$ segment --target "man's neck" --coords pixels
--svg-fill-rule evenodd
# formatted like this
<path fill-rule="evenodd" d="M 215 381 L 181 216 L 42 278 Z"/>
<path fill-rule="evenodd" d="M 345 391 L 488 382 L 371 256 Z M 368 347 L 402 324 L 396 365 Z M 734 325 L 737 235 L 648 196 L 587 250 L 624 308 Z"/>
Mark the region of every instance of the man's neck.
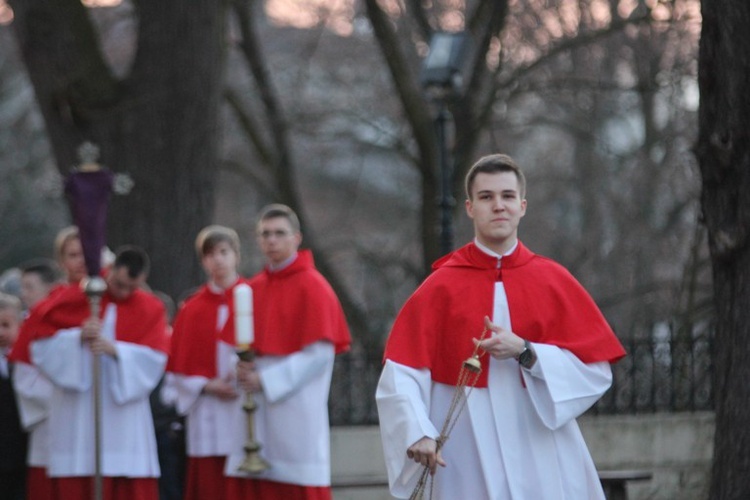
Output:
<path fill-rule="evenodd" d="M 518 239 L 514 238 L 510 241 L 505 244 L 493 247 L 490 247 L 482 243 L 475 236 L 474 242 L 477 247 L 485 253 L 492 256 L 500 258 L 502 256 L 511 254 L 516 248 L 518 244 Z"/>
<path fill-rule="evenodd" d="M 225 278 L 217 280 L 213 279 L 209 281 L 209 286 L 212 290 L 217 291 L 221 291 L 229 289 L 232 286 L 238 281 L 239 277 L 238 273 L 234 273 L 234 274 Z"/>
<path fill-rule="evenodd" d="M 294 262 L 298 256 L 298 252 L 294 252 L 292 255 L 283 261 L 276 264 L 268 262 L 268 268 L 271 272 L 275 272 L 283 270 Z"/>

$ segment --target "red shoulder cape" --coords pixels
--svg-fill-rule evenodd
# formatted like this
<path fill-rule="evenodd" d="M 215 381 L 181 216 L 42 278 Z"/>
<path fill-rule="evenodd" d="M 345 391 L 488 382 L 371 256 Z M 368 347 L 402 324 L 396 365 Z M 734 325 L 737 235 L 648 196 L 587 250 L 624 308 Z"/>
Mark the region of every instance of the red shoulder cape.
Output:
<path fill-rule="evenodd" d="M 351 340 L 344 313 L 339 301 L 330 285 L 320 273 L 315 269 L 312 254 L 309 250 L 300 250 L 296 259 L 292 264 L 281 270 L 273 272 L 267 269 L 254 276 L 249 282 L 253 290 L 254 334 L 254 348 L 260 355 L 287 355 L 298 351 L 310 344 L 322 340 L 330 341 L 334 346 L 337 354 L 348 350 Z M 224 337 L 234 338 L 234 322 L 230 313 L 230 318 L 225 327 Z"/>
<path fill-rule="evenodd" d="M 502 258 L 498 268 L 498 258 L 487 255 L 471 243 L 437 261 L 433 267 L 434 271 L 405 303 L 394 324 L 386 346 L 384 357 L 411 367 L 431 369 L 433 381 L 455 386 L 462 362 L 473 353 L 472 338 L 478 338 L 484 329 L 483 317 L 492 316 L 495 281 L 502 279 L 506 291 L 513 331 L 522 338 L 535 342 L 555 345 L 569 350 L 586 363 L 601 361 L 615 362 L 625 355 L 625 351 L 591 297 L 567 270 L 552 260 L 534 254 L 519 242 L 516 251 Z M 477 387 L 487 387 L 487 370 L 483 370 Z"/>
<path fill-rule="evenodd" d="M 155 296 L 143 290 L 136 290 L 130 297 L 121 301 L 115 300 L 106 291 L 102 298 L 100 315 L 104 314 L 107 306 L 111 303 L 117 304 L 117 318 L 115 328 L 115 339 L 122 341 L 143 345 L 165 353 L 169 353 L 169 341 L 166 312 L 163 303 Z M 51 336 L 58 330 L 80 326 L 90 315 L 89 300 L 79 286 L 67 286 L 53 299 L 46 303 L 36 328 L 35 340 Z"/>
<path fill-rule="evenodd" d="M 233 290 L 239 284 L 247 281 L 240 279 L 231 287 L 220 293 L 213 292 L 207 285 L 202 286 L 199 290 L 186 301 L 176 316 L 173 328 L 171 355 L 168 365 L 168 371 L 185 375 L 196 375 L 211 378 L 217 376 L 216 357 L 217 341 L 221 339 L 231 345 L 235 344 L 233 335 L 230 337 L 217 330 L 217 315 L 220 306 L 227 305 L 231 311 L 233 300 Z M 226 323 L 231 321 L 231 315 Z"/>
<path fill-rule="evenodd" d="M 48 308 L 48 304 L 52 303 L 56 296 L 69 286 L 79 286 L 77 285 L 57 285 L 52 288 L 47 296 L 30 310 L 27 317 L 22 324 L 17 338 L 9 355 L 8 359 L 13 362 L 22 362 L 28 364 L 32 364 L 30 352 L 30 345 L 37 333 L 39 322 L 44 311 Z"/>

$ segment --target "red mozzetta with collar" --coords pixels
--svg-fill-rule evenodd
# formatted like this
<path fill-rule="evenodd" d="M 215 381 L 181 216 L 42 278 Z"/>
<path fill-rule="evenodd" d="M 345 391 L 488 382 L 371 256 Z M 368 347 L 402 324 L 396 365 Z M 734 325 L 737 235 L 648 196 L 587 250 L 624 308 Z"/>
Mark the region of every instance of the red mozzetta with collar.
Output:
<path fill-rule="evenodd" d="M 300 250 L 296 258 L 289 266 L 277 271 L 264 270 L 253 277 L 249 282 L 253 290 L 255 350 L 259 355 L 286 355 L 299 351 L 308 345 L 318 341 L 330 341 L 334 346 L 337 354 L 348 350 L 351 340 L 343 310 L 331 286 L 315 268 L 312 253 L 308 250 Z M 234 336 L 234 321 L 232 313 L 225 327 L 224 338 Z"/>
<path fill-rule="evenodd" d="M 37 333 L 42 314 L 48 306 L 46 305 L 53 302 L 56 296 L 69 286 L 79 286 L 77 285 L 57 285 L 50 290 L 46 298 L 41 301 L 30 310 L 27 317 L 22 324 L 17 338 L 8 357 L 9 361 L 32 364 L 30 350 L 30 344 L 34 339 Z"/>
<path fill-rule="evenodd" d="M 165 353 L 169 353 L 169 338 L 164 305 L 157 297 L 143 290 L 136 290 L 130 297 L 121 301 L 116 300 L 107 293 L 103 295 L 101 303 L 101 314 L 103 315 L 108 305 L 114 303 L 117 307 L 115 334 L 116 340 L 143 345 Z M 89 300 L 79 286 L 67 286 L 55 298 L 46 303 L 36 328 L 35 340 L 51 336 L 60 329 L 80 327 L 90 315 Z"/>
<path fill-rule="evenodd" d="M 168 371 L 185 375 L 203 376 L 209 378 L 217 377 L 217 358 L 216 353 L 217 341 L 221 340 L 230 345 L 235 345 L 233 330 L 230 337 L 217 330 L 218 320 L 218 312 L 221 306 L 226 305 L 228 309 L 232 308 L 234 288 L 240 283 L 246 283 L 246 280 L 239 280 L 231 287 L 222 291 L 214 291 L 207 285 L 203 285 L 198 291 L 188 298 L 175 319 L 172 342 L 172 350 L 168 366 Z"/>
<path fill-rule="evenodd" d="M 492 317 L 495 281 L 502 280 L 507 297 L 513 332 L 531 342 L 555 345 L 569 350 L 585 363 L 604 361 L 614 362 L 625 355 L 625 351 L 591 297 L 567 270 L 553 261 L 535 254 L 519 242 L 514 253 L 499 259 L 482 252 L 475 244 L 471 243 L 440 259 L 433 266 L 433 272 L 408 300 L 397 317 L 386 346 L 385 358 L 415 368 L 430 368 L 433 381 L 455 386 L 462 363 L 474 351 L 473 338 L 479 338 L 484 328 L 484 316 Z M 483 370 L 476 387 L 487 387 L 487 370 Z"/>

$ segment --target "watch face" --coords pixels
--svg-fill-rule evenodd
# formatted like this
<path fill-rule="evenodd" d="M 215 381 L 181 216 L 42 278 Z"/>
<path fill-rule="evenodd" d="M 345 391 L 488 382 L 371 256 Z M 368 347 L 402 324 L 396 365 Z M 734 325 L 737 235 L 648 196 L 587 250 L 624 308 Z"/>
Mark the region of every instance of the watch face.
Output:
<path fill-rule="evenodd" d="M 532 360 L 532 351 L 528 348 L 526 348 L 519 356 L 518 360 L 521 365 L 525 367 L 529 366 Z"/>

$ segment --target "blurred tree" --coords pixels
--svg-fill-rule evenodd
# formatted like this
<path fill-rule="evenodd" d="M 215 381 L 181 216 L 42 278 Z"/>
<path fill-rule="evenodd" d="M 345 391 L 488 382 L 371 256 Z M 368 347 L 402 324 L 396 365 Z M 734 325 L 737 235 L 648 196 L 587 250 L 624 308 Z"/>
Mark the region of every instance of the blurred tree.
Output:
<path fill-rule="evenodd" d="M 743 0 L 730 0 L 723 2 L 702 1 L 703 23 L 699 56 L 699 80 L 701 96 L 698 139 L 696 149 L 703 181 L 701 201 L 703 215 L 708 232 L 714 283 L 714 301 L 717 317 L 715 351 L 715 388 L 716 426 L 710 498 L 720 500 L 746 498 L 750 490 L 750 417 L 750 386 L 747 382 L 750 375 L 750 322 L 748 306 L 750 302 L 750 232 L 750 98 L 747 92 L 747 85 L 750 74 L 750 34 L 747 29 L 750 18 L 750 3 Z"/>
<path fill-rule="evenodd" d="M 683 338 L 695 337 L 710 329 L 705 303 L 710 294 L 705 229 L 697 223 L 699 180 L 690 149 L 696 130 L 697 97 L 695 48 L 700 30 L 699 0 L 634 0 L 422 1 L 231 0 L 226 18 L 218 2 L 156 5 L 125 0 L 115 9 L 82 9 L 77 1 L 59 2 L 64 12 L 45 2 L 15 0 L 18 39 L 37 91 L 61 174 L 76 162 L 75 149 L 84 138 L 101 143 L 104 165 L 135 176 L 136 187 L 129 196 L 112 199 L 110 243 L 130 241 L 146 245 L 155 260 L 154 285 L 175 294 L 199 281 L 191 242 L 198 228 L 211 220 L 237 227 L 246 244 L 259 206 L 272 201 L 289 202 L 303 218 L 305 242 L 343 300 L 357 340 L 355 353 L 373 358 L 366 374 L 357 363 L 357 381 L 377 376 L 379 349 L 397 309 L 425 275 L 439 251 L 438 152 L 434 110 L 417 77 L 433 31 L 466 29 L 473 34 L 475 51 L 465 80 L 467 91 L 447 105 L 452 117 L 448 122 L 455 167 L 453 194 L 461 201 L 463 172 L 480 153 L 506 151 L 522 162 L 530 178 L 529 205 L 521 236 L 533 249 L 562 261 L 591 291 L 620 335 L 648 340 L 671 330 Z M 455 211 L 458 244 L 470 238 L 471 229 L 459 203 Z M 250 245 L 243 247 L 243 271 L 255 272 L 261 261 Z M 214 137 L 218 123 L 225 132 L 218 147 Z M 354 390 L 370 398 L 368 382 Z M 222 94 L 227 105 L 215 116 Z M 28 148 L 42 158 L 46 148 Z M 645 409 L 662 408 L 651 399 Z"/>
<path fill-rule="evenodd" d="M 86 137 L 102 143 L 104 164 L 137 177 L 133 194 L 114 200 L 110 238 L 127 229 L 162 248 L 150 252 L 169 256 L 169 269 L 179 268 L 182 281 L 194 284 L 192 239 L 200 224 L 185 221 L 213 202 L 214 165 L 206 156 L 215 144 L 203 141 L 215 123 L 188 91 L 227 72 L 223 88 L 205 87 L 209 93 L 223 91 L 228 107 L 222 109 L 221 173 L 215 221 L 237 227 L 244 241 L 253 238 L 252 221 L 261 205 L 275 200 L 291 204 L 303 218 L 305 242 L 344 302 L 357 341 L 354 349 L 372 358 L 371 370 L 377 376 L 380 347 L 397 309 L 429 270 L 430 263 L 439 255 L 438 152 L 434 109 L 419 82 L 418 73 L 433 31 L 466 29 L 472 33 L 474 48 L 463 94 L 448 103 L 450 144 L 455 162 L 453 196 L 461 201 L 463 173 L 479 154 L 507 151 L 522 163 L 530 176 L 530 209 L 522 227 L 522 237 L 533 249 L 562 261 L 590 289 L 621 336 L 653 338 L 658 325 L 673 324 L 688 337 L 696 334 L 696 312 L 706 295 L 705 232 L 696 226 L 698 181 L 689 149 L 695 130 L 695 46 L 699 24 L 698 0 L 653 1 L 647 0 L 412 1 L 231 0 L 228 20 L 226 66 L 213 66 L 224 54 L 215 45 L 220 30 L 207 46 L 195 47 L 204 22 L 219 23 L 218 18 L 190 9 L 191 16 L 169 3 L 173 19 L 155 6 L 125 3 L 117 11 L 129 23 L 103 20 L 105 8 L 86 11 L 94 20 L 100 48 L 118 96 L 117 120 L 104 113 L 69 113 L 76 121 L 97 119 L 98 136 Z M 458 245 L 470 238 L 470 227 L 459 202 L 455 210 Z M 243 246 L 243 271 L 254 272 L 261 263 L 251 245 Z M 78 132 L 60 163 L 62 172 L 75 162 L 75 147 L 84 134 Z M 166 230 L 148 220 L 162 201 L 173 209 L 160 212 Z M 199 61 L 209 52 L 217 57 L 209 63 L 190 60 L 178 46 L 185 42 Z M 128 139 L 128 149 L 105 140 L 121 135 Z M 151 58 L 161 57 L 155 69 L 145 69 Z M 199 203 L 182 202 L 198 190 Z M 186 179 L 165 181 L 183 171 Z"/>
<path fill-rule="evenodd" d="M 60 199 L 60 186 L 36 104 L 21 62 L 17 56 L 14 40 L 9 29 L 0 29 L 0 121 L 3 125 L 0 129 L 0 232 L 3 242 L 0 246 L 0 271 L 18 264 L 32 257 L 52 257 L 52 241 L 55 231 L 66 223 L 66 210 Z"/>
<path fill-rule="evenodd" d="M 305 215 L 315 213 L 306 243 L 314 248 L 363 338 L 380 340 L 387 321 L 373 321 L 374 318 L 390 318 L 401 302 L 383 305 L 382 314 L 373 308 L 374 292 L 367 298 L 339 276 L 328 261 L 335 257 L 337 270 L 341 276 L 343 251 L 315 234 L 321 224 L 318 197 L 306 195 L 305 165 L 322 171 L 326 162 L 349 162 L 354 158 L 381 170 L 383 179 L 394 179 L 384 168 L 384 162 L 412 172 L 410 199 L 378 204 L 378 209 L 388 221 L 385 206 L 400 206 L 400 222 L 383 228 L 390 238 L 376 240 L 376 231 L 336 238 L 351 248 L 355 244 L 360 264 L 371 261 L 379 270 L 372 279 L 382 289 L 393 290 L 386 277 L 419 283 L 439 255 L 439 142 L 434 130 L 435 111 L 417 78 L 431 34 L 436 31 L 466 29 L 472 34 L 474 49 L 466 77 L 466 90 L 448 103 L 456 140 L 451 142 L 455 165 L 453 196 L 463 200 L 463 175 L 478 153 L 501 150 L 519 154 L 533 178 L 531 196 L 536 198 L 523 233 L 542 244 L 540 250 L 561 260 L 581 276 L 597 297 L 619 306 L 625 324 L 634 320 L 633 311 L 643 312 L 644 301 L 653 306 L 649 315 L 637 315 L 639 330 L 647 337 L 654 323 L 666 320 L 681 284 L 689 251 L 674 259 L 675 247 L 690 246 L 695 225 L 695 182 L 684 137 L 693 133 L 692 103 L 682 103 L 690 87 L 682 85 L 694 77 L 694 54 L 686 48 L 696 40 L 695 0 L 681 0 L 665 11 L 647 2 L 362 2 L 362 10 L 305 12 L 308 18 L 320 17 L 308 37 L 288 29 L 270 29 L 260 1 L 236 0 L 233 4 L 238 20 L 237 45 L 252 79 L 230 82 L 227 96 L 239 125 L 255 152 L 252 180 Z M 341 148 L 344 137 L 362 145 L 359 149 L 339 153 L 306 143 L 329 141 Z M 351 29 L 344 40 L 328 41 L 326 29 L 348 19 Z M 374 183 L 350 188 L 387 199 Z M 384 55 L 380 62 L 364 55 L 369 42 Z M 368 82 L 351 75 L 353 72 L 375 80 L 369 87 L 386 86 L 367 95 Z M 649 241 L 674 238 L 656 252 Z M 360 67 L 337 64 L 340 60 L 361 61 Z M 383 81 L 383 71 L 371 71 L 373 65 L 386 69 L 390 81 Z M 286 2 L 303 12 L 307 2 Z M 288 44 L 276 47 L 276 38 L 292 39 Z M 299 50 L 298 59 L 280 51 Z M 670 262 L 669 272 L 655 271 Z M 680 182 L 679 189 L 670 189 L 670 183 Z M 462 206 L 455 211 L 462 220 Z"/>
<path fill-rule="evenodd" d="M 136 21 L 130 47 L 137 47 L 120 76 L 114 71 L 89 10 L 78 0 L 10 0 L 14 15 L 12 25 L 45 122 L 48 138 L 59 169 L 63 175 L 77 163 L 76 149 L 86 139 L 100 146 L 102 163 L 116 172 L 127 172 L 136 183 L 129 195 L 111 201 L 108 241 L 111 246 L 127 243 L 142 245 L 152 257 L 151 285 L 175 296 L 194 284 L 199 275 L 198 265 L 194 257 L 193 240 L 199 229 L 211 221 L 217 172 L 218 116 L 223 80 L 225 9 L 223 0 L 197 0 L 186 3 L 180 0 L 152 1 L 133 0 L 129 14 Z"/>

